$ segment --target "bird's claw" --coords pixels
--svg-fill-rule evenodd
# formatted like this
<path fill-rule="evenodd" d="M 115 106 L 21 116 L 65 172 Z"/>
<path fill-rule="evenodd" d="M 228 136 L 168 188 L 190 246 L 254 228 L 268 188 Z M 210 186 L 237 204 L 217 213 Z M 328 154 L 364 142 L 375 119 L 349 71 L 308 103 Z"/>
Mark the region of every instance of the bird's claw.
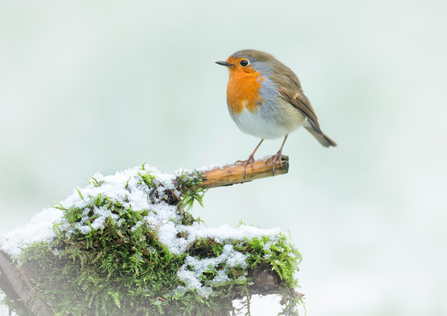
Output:
<path fill-rule="evenodd" d="M 272 160 L 272 168 L 273 166 L 272 172 L 273 177 L 275 174 L 275 170 L 276 162 L 279 160 L 281 168 L 283 166 L 282 163 L 282 152 L 280 151 L 278 151 L 278 153 L 272 156 L 266 160 L 265 165 L 267 165 L 268 161 Z"/>
<path fill-rule="evenodd" d="M 254 158 L 254 154 L 250 155 L 248 159 L 244 161 L 239 160 L 234 163 L 244 163 L 243 179 L 245 180 L 246 178 L 246 168 L 249 162 L 253 173 L 254 169 L 253 166 Z"/>

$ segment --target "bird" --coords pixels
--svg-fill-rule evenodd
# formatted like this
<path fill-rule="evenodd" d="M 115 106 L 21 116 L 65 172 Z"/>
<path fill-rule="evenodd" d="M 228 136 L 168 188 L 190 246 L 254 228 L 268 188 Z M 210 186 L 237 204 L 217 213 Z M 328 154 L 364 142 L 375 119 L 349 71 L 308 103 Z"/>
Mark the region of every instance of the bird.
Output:
<path fill-rule="evenodd" d="M 284 137 L 283 143 L 277 153 L 269 158 L 266 163 L 272 158 L 273 168 L 272 173 L 275 174 L 275 165 L 278 159 L 282 167 L 281 157 L 284 145 L 289 134 L 301 126 L 311 133 L 324 147 L 337 147 L 336 143 L 322 132 L 315 112 L 309 100 L 304 93 L 297 75 L 287 66 L 268 53 L 252 49 L 246 49 L 235 52 L 225 61 L 216 61 L 216 63 L 229 68 L 229 79 L 226 92 L 228 109 L 231 117 L 242 132 L 262 139 L 247 160 L 243 161 L 244 165 L 243 177 L 245 181 L 247 164 L 250 164 L 253 172 L 254 155 L 265 139 L 276 139 Z"/>

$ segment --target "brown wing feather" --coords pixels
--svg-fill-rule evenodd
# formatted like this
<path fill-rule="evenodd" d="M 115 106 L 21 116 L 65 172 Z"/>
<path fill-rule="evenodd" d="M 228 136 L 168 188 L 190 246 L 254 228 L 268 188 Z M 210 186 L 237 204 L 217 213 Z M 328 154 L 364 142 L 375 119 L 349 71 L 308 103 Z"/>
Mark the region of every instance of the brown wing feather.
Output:
<path fill-rule="evenodd" d="M 308 98 L 304 94 L 299 80 L 295 73 L 289 68 L 280 62 L 275 60 L 275 66 L 271 68 L 274 69 L 271 75 L 272 81 L 278 84 L 279 90 L 282 96 L 314 122 L 317 127 L 319 127 L 318 119 L 312 106 Z"/>
<path fill-rule="evenodd" d="M 275 82 L 278 83 L 278 90 L 284 99 L 289 102 L 305 115 L 308 119 L 310 126 L 304 126 L 323 146 L 328 147 L 332 146 L 336 147 L 337 145 L 334 141 L 327 136 L 321 131 L 316 114 L 308 98 L 304 95 L 299 81 L 297 77 L 288 67 L 284 66 L 285 74 L 283 76 L 276 74 Z"/>
<path fill-rule="evenodd" d="M 308 118 L 312 120 L 319 129 L 319 127 L 318 119 L 312 107 L 308 98 L 302 92 L 296 92 L 294 93 L 288 90 L 281 86 L 280 85 L 279 90 L 280 94 L 289 102 L 308 117 Z"/>

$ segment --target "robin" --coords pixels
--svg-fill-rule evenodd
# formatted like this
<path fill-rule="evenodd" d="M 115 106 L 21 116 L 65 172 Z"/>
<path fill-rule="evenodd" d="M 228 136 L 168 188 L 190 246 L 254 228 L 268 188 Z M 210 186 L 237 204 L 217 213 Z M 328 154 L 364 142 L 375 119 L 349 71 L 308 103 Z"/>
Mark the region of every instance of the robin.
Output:
<path fill-rule="evenodd" d="M 299 79 L 293 71 L 270 54 L 256 50 L 248 49 L 235 52 L 225 61 L 216 61 L 217 64 L 229 67 L 229 79 L 227 87 L 227 103 L 230 115 L 240 130 L 245 133 L 260 138 L 260 142 L 248 159 L 244 163 L 243 176 L 245 180 L 247 166 L 249 162 L 253 172 L 254 155 L 264 139 L 276 139 L 284 136 L 284 140 L 278 152 L 271 157 L 273 165 L 273 176 L 275 171 L 275 163 L 279 160 L 282 167 L 281 154 L 289 133 L 301 126 L 305 127 L 324 147 L 337 146 L 335 142 L 322 132 L 316 115 L 309 100 L 304 94 Z"/>

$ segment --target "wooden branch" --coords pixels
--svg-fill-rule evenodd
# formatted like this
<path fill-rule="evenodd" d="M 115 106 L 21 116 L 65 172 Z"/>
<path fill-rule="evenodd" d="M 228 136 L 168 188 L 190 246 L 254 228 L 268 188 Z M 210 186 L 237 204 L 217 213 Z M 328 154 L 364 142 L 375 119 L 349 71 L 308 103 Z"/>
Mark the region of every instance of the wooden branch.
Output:
<path fill-rule="evenodd" d="M 235 184 L 249 182 L 255 180 L 273 176 L 273 167 L 271 159 L 267 161 L 269 159 L 263 159 L 253 162 L 253 172 L 250 165 L 247 165 L 245 179 L 243 178 L 244 162 L 227 165 L 221 168 L 219 167 L 203 172 L 204 179 L 202 183 L 192 188 L 196 190 L 202 187 L 211 188 L 234 185 Z M 275 165 L 275 172 L 274 176 L 282 175 L 288 173 L 289 165 L 289 157 L 283 155 L 281 158 L 281 164 L 278 160 Z"/>

